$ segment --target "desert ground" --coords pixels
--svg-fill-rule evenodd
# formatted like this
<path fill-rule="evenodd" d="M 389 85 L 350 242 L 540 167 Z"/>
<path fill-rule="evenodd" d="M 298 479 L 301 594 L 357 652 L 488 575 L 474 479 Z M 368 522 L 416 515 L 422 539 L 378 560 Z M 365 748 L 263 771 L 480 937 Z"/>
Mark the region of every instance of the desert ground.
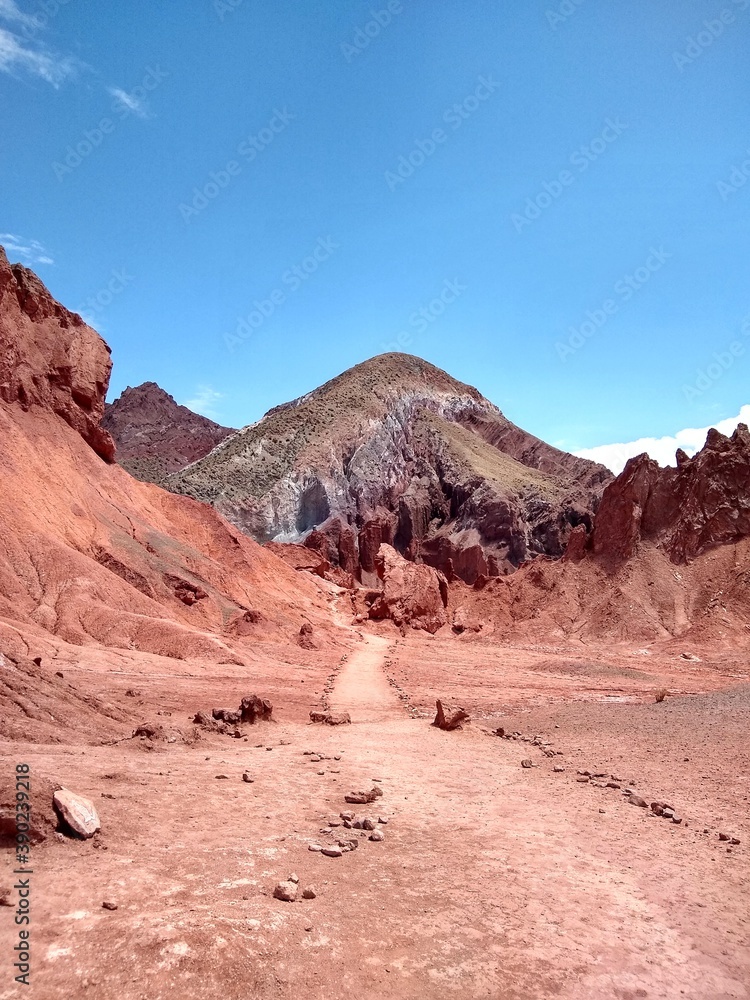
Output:
<path fill-rule="evenodd" d="M 102 832 L 86 842 L 56 835 L 33 849 L 33 986 L 3 983 L 0 1000 L 25 996 L 133 1000 L 172 998 L 341 998 L 365 994 L 398 998 L 476 997 L 583 1000 L 653 998 L 716 1000 L 750 996 L 749 822 L 750 766 L 750 680 L 745 657 L 712 662 L 706 650 L 627 646 L 514 646 L 473 634 L 400 632 L 391 623 L 352 625 L 348 594 L 320 579 L 333 624 L 315 651 L 258 646 L 252 669 L 89 648 L 45 657 L 42 668 L 133 718 L 163 726 L 167 739 L 4 744 L 3 770 L 23 759 L 33 772 L 91 798 L 100 813 Z M 242 739 L 207 733 L 188 739 L 195 711 L 237 702 L 251 692 L 273 700 L 275 721 L 243 727 Z M 437 696 L 470 712 L 471 721 L 452 733 L 431 726 Z M 349 711 L 353 723 L 334 727 L 311 724 L 307 715 L 327 697 L 334 711 Z M 368 831 L 328 825 L 347 810 L 375 820 L 385 839 L 371 842 Z M 679 824 L 629 802 L 624 789 L 674 807 Z M 334 858 L 308 848 L 357 837 L 359 848 Z M 274 899 L 274 887 L 292 875 L 300 881 L 297 901 Z M 370 805 L 348 805 L 345 794 L 377 786 L 384 793 Z M 16 939 L 10 919 L 0 921 L 0 943 L 6 956 Z M 5 856 L 1 880 L 11 886 L 13 858 Z"/>

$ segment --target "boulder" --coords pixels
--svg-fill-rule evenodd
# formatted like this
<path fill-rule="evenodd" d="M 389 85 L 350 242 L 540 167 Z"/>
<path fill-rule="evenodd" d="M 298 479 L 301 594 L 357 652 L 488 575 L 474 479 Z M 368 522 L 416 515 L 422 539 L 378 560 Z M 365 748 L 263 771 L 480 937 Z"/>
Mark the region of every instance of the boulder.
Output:
<path fill-rule="evenodd" d="M 433 634 L 447 622 L 448 589 L 446 580 L 443 574 L 428 566 L 410 563 L 397 553 L 391 545 L 381 544 L 377 559 L 377 572 L 383 583 L 383 591 L 375 600 L 369 610 L 369 617 L 373 619 L 390 619 L 399 627 L 409 626 L 421 629 Z"/>
<path fill-rule="evenodd" d="M 31 793 L 28 834 L 31 844 L 41 843 L 58 830 L 58 816 L 52 804 L 56 786 L 49 780 L 32 772 L 29 782 Z M 16 798 L 15 775 L 6 768 L 0 783 L 0 846 L 10 847 L 15 845 L 16 829 Z M 18 775 L 23 781 L 25 776 Z"/>
<path fill-rule="evenodd" d="M 453 731 L 459 729 L 463 729 L 461 723 L 470 719 L 469 715 L 462 708 L 458 708 L 452 711 L 449 709 L 447 715 L 441 700 L 436 700 L 436 715 L 432 725 L 444 731 Z"/>
<path fill-rule="evenodd" d="M 261 699 L 256 694 L 242 699 L 240 706 L 240 710 L 241 722 L 246 723 L 253 724 L 259 720 L 266 721 L 271 719 L 273 708 L 271 702 L 266 699 Z"/>
<path fill-rule="evenodd" d="M 100 819 L 93 804 L 90 800 L 67 789 L 63 788 L 54 793 L 53 802 L 63 823 L 78 836 L 84 839 L 92 837 L 101 827 Z"/>

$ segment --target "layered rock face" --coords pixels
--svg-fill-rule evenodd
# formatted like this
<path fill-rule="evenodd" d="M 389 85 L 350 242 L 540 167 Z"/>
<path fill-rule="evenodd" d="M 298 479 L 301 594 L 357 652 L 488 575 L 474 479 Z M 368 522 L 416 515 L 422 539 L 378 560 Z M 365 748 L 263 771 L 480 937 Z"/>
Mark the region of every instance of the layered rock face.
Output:
<path fill-rule="evenodd" d="M 104 409 L 104 397 L 111 369 L 110 351 L 104 341 L 75 314 L 56 302 L 36 275 L 21 264 L 9 264 L 4 248 L 0 247 L 0 398 L 6 403 L 17 403 L 25 412 L 37 407 L 62 417 L 107 463 L 114 460 L 115 446 L 109 434 L 100 425 Z"/>
<path fill-rule="evenodd" d="M 562 555 L 572 528 L 581 524 L 590 531 L 601 488 L 612 476 L 605 468 L 556 450 L 512 424 L 480 393 L 417 357 L 388 353 L 357 366 L 307 395 L 270 411 L 262 420 L 227 439 L 205 458 L 167 479 L 168 488 L 209 502 L 243 530 L 262 541 L 302 543 L 320 552 L 328 561 L 370 585 L 377 585 L 376 557 L 382 543 L 391 546 L 409 560 L 423 562 L 472 584 L 478 577 L 505 574 L 536 554 Z"/>
<path fill-rule="evenodd" d="M 109 434 L 99 427 L 111 367 L 109 350 L 99 336 L 77 317 L 58 304 L 35 276 L 0 255 L 0 597 L 0 654 L 10 657 L 26 656 L 31 645 L 42 654 L 61 645 L 107 647 L 135 653 L 240 664 L 248 647 L 260 637 L 292 642 L 306 621 L 327 622 L 327 607 L 312 577 L 296 572 L 227 522 L 213 508 L 135 480 L 111 460 L 115 450 Z M 23 690 L 40 685 L 32 678 Z"/>
<path fill-rule="evenodd" d="M 620 564 L 633 557 L 642 541 L 654 543 L 676 563 L 684 563 L 719 545 L 737 542 L 750 534 L 750 434 L 746 425 L 740 424 L 730 439 L 714 429 L 710 430 L 704 448 L 692 458 L 679 451 L 677 468 L 661 468 L 645 454 L 631 459 L 623 471 L 604 491 L 592 539 L 594 553 L 608 564 Z"/>
<path fill-rule="evenodd" d="M 114 438 L 117 449 L 117 462 L 135 477 L 148 482 L 160 483 L 167 474 L 175 472 L 203 457 L 235 431 L 220 425 L 176 402 L 174 398 L 153 382 L 146 382 L 136 388 L 128 387 L 113 403 L 105 405 L 102 427 Z"/>

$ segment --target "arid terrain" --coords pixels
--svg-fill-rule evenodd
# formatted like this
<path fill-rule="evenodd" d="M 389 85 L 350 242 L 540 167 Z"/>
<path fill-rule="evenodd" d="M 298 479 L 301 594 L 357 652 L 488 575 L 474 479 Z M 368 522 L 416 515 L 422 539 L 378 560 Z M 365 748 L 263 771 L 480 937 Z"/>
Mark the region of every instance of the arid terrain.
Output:
<path fill-rule="evenodd" d="M 260 544 L 214 506 L 131 477 L 115 460 L 115 444 L 102 423 L 111 360 L 102 338 L 51 297 L 36 275 L 0 254 L 0 949 L 0 999 L 346 998 L 363 993 L 396 998 L 725 1000 L 750 997 L 750 749 L 750 518 L 750 435 L 742 424 L 731 438 L 712 433 L 703 451 L 670 470 L 637 458 L 616 478 L 525 436 L 467 386 L 451 409 L 456 384 L 417 359 L 386 360 L 363 370 L 416 370 L 431 382 L 424 392 L 438 409 L 412 414 L 422 438 L 415 440 L 408 410 L 390 438 L 403 475 L 391 491 L 361 493 L 382 437 L 380 383 L 362 419 L 376 425 L 360 465 L 333 455 L 329 480 L 343 487 L 334 511 L 328 494 L 296 488 L 324 460 L 308 448 L 301 474 L 281 445 L 267 459 L 291 464 L 270 476 L 261 500 L 297 524 L 292 543 Z M 31 790 L 30 987 L 14 981 L 13 950 L 18 941 L 13 779 L 17 764 L 29 764 Z M 257 427 L 229 437 L 196 463 L 179 428 L 171 426 L 162 464 L 179 455 L 177 478 L 202 487 L 222 467 L 226 450 L 259 441 Z M 101 825 L 93 837 L 76 837 L 52 804 L 59 786 L 91 800 Z M 160 424 L 141 411 L 135 440 L 163 434 L 178 409 L 153 388 Z M 274 704 L 271 718 L 253 723 L 232 713 L 253 694 Z M 264 417 L 289 434 L 308 411 L 297 400 Z M 433 726 L 437 699 L 470 717 L 453 732 Z M 351 718 L 334 726 L 312 722 L 310 712 Z M 485 415 L 468 418 L 466 398 Z M 513 562 L 507 543 L 523 542 Z M 399 529 L 419 523 L 409 540 Z"/>

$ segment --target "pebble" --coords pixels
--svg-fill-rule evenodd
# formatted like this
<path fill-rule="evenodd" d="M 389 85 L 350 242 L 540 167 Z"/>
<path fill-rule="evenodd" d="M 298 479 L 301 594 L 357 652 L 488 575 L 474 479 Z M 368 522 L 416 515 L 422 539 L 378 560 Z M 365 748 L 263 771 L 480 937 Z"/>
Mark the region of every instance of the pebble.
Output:
<path fill-rule="evenodd" d="M 340 847 L 328 846 L 330 847 L 324 847 L 320 850 L 322 854 L 328 857 L 337 858 L 342 856 L 344 852 Z"/>
<path fill-rule="evenodd" d="M 313 852 L 322 852 L 323 848 L 320 844 L 312 843 L 308 845 L 308 851 Z"/>
<path fill-rule="evenodd" d="M 628 801 L 632 804 L 639 807 L 644 808 L 648 808 L 648 805 L 644 799 L 639 796 L 635 794 L 629 794 Z"/>
<path fill-rule="evenodd" d="M 252 783 L 256 780 L 252 777 L 248 771 L 243 771 L 242 778 L 243 782 Z"/>
<path fill-rule="evenodd" d="M 113 911 L 118 909 L 118 904 L 112 901 L 106 900 L 102 902 L 102 907 L 108 910 Z"/>
<path fill-rule="evenodd" d="M 585 776 L 580 776 L 575 780 L 579 783 L 589 783 L 589 778 Z"/>
<path fill-rule="evenodd" d="M 362 830 L 373 831 L 376 829 L 377 825 L 376 821 L 370 817 L 365 817 L 362 822 Z"/>
<path fill-rule="evenodd" d="M 533 761 L 530 759 L 525 759 L 521 761 L 521 767 L 526 769 L 534 767 L 533 766 Z"/>
<path fill-rule="evenodd" d="M 214 777 L 218 780 L 228 780 L 229 776 L 225 774 L 219 774 Z"/>
<path fill-rule="evenodd" d="M 606 812 L 606 810 L 602 808 L 600 808 L 599 811 L 600 814 L 605 814 Z"/>
<path fill-rule="evenodd" d="M 563 766 L 557 765 L 553 767 L 553 771 L 556 773 L 563 773 L 565 769 Z"/>
<path fill-rule="evenodd" d="M 311 932 L 313 929 L 313 925 L 311 924 L 306 924 L 304 929 L 306 930 L 304 931 Z"/>
<path fill-rule="evenodd" d="M 379 842 L 384 841 L 385 837 L 384 832 L 379 829 L 374 829 L 369 838 L 370 841 Z"/>
<path fill-rule="evenodd" d="M 384 816 L 379 816 L 378 821 L 379 823 L 384 825 L 388 824 L 389 820 L 389 818 Z"/>
<path fill-rule="evenodd" d="M 311 887 L 306 887 L 301 894 L 304 899 L 312 899 L 316 898 L 317 892 Z"/>

